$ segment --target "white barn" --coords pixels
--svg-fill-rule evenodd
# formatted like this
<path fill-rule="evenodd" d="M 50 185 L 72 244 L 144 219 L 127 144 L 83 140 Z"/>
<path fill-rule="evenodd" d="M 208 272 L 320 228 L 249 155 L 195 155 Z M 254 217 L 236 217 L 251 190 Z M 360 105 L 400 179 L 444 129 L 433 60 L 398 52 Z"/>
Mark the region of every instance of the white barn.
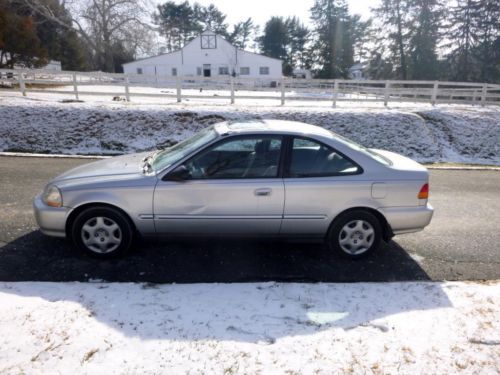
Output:
<path fill-rule="evenodd" d="M 229 76 L 268 79 L 279 79 L 282 75 L 282 60 L 242 50 L 232 45 L 222 37 L 210 31 L 205 31 L 188 43 L 180 50 L 123 64 L 124 73 L 141 75 L 156 76 L 157 81 L 167 80 L 177 76 L 208 77 Z"/>

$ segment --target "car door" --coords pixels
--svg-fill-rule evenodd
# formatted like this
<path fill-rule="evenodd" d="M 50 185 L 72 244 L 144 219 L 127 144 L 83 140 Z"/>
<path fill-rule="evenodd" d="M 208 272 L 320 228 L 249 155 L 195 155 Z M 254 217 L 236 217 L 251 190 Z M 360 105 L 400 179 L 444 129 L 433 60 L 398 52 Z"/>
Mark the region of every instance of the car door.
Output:
<path fill-rule="evenodd" d="M 348 203 L 364 195 L 369 195 L 370 183 L 362 181 L 356 176 L 362 173 L 362 168 L 348 158 L 327 145 L 314 139 L 303 137 L 293 137 L 289 143 L 288 159 L 285 166 L 284 176 L 285 192 L 286 198 L 281 233 L 285 235 L 324 235 L 334 216 L 346 207 Z"/>
<path fill-rule="evenodd" d="M 283 141 L 281 136 L 255 135 L 251 136 L 232 136 L 222 140 L 202 151 L 182 164 L 188 176 L 182 181 L 169 181 L 168 176 L 158 183 L 155 189 L 153 206 L 156 231 L 160 234 L 264 234 L 273 235 L 279 233 L 284 205 L 284 185 L 280 173 Z"/>

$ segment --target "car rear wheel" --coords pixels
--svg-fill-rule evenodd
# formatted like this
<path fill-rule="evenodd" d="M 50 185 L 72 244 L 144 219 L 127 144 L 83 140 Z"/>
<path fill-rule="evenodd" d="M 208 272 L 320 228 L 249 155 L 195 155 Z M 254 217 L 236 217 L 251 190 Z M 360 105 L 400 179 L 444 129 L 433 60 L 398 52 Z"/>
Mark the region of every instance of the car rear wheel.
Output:
<path fill-rule="evenodd" d="M 355 210 L 343 214 L 335 220 L 330 229 L 327 239 L 328 247 L 334 252 L 348 258 L 357 259 L 365 256 L 374 251 L 380 246 L 382 230 L 380 223 L 376 217 L 369 212 L 361 210 Z"/>
<path fill-rule="evenodd" d="M 122 213 L 116 209 L 105 207 L 91 207 L 80 213 L 75 220 L 72 227 L 72 237 L 77 247 L 92 256 L 102 258 L 109 258 L 118 256 L 123 254 L 130 248 L 133 238 L 133 229 L 127 217 Z"/>

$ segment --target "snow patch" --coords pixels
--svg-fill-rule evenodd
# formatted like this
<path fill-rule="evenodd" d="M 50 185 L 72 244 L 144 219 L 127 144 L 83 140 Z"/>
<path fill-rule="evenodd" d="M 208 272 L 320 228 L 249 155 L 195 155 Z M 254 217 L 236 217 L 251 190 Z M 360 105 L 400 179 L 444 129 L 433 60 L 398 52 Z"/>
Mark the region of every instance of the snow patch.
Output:
<path fill-rule="evenodd" d="M 367 373 L 496 373 L 500 366 L 499 328 L 500 316 L 500 283 L 426 282 L 393 283 L 315 284 L 274 283 L 165 285 L 120 283 L 21 283 L 0 283 L 0 373 L 180 373 Z"/>
<path fill-rule="evenodd" d="M 441 106 L 437 108 L 423 105 L 387 109 L 374 107 L 348 107 L 335 109 L 328 107 L 287 107 L 283 106 L 203 105 L 198 106 L 145 104 L 141 105 L 108 102 L 62 103 L 45 99 L 27 99 L 14 96 L 0 95 L 0 151 L 57 154 L 94 154 L 115 155 L 167 147 L 214 123 L 226 120 L 239 120 L 271 118 L 306 122 L 332 130 L 366 146 L 397 152 L 421 162 L 451 162 L 500 165 L 500 107 Z"/>

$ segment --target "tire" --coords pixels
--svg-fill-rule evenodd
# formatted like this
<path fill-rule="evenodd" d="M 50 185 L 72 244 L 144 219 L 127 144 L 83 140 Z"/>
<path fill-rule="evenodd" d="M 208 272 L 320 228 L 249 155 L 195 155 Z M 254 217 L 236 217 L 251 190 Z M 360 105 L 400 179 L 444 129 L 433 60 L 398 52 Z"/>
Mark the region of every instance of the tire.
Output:
<path fill-rule="evenodd" d="M 359 259 L 366 256 L 379 248 L 382 236 L 382 228 L 380 222 L 374 215 L 367 211 L 361 210 L 354 210 L 345 213 L 336 218 L 332 224 L 326 239 L 327 245 L 331 251 L 338 255 L 351 259 Z"/>
<path fill-rule="evenodd" d="M 134 236 L 133 228 L 128 218 L 119 210 L 107 207 L 100 206 L 87 208 L 79 214 L 74 221 L 71 229 L 71 233 L 73 241 L 78 248 L 89 255 L 98 258 L 111 258 L 120 256 L 124 254 L 130 249 Z"/>

